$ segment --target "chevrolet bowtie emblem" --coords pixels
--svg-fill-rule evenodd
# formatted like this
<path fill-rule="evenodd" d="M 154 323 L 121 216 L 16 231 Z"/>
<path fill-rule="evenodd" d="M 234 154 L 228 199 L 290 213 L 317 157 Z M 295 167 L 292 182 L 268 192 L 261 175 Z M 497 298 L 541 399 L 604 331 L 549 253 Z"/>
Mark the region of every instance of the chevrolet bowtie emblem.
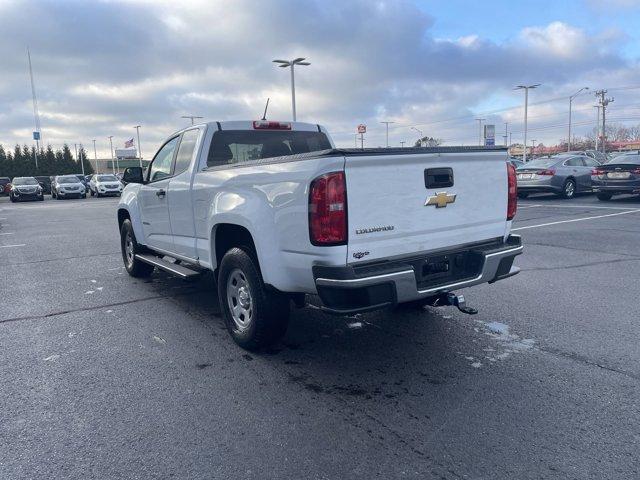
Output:
<path fill-rule="evenodd" d="M 456 198 L 456 194 L 447 194 L 447 192 L 437 192 L 434 196 L 428 197 L 424 205 L 427 206 L 434 205 L 438 208 L 442 208 L 446 207 L 450 203 L 454 203 Z"/>

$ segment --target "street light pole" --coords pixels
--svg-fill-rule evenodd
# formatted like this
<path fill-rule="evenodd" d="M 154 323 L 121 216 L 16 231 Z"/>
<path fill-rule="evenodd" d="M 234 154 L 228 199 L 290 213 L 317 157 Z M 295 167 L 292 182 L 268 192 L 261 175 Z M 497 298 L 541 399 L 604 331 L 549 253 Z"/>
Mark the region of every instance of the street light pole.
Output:
<path fill-rule="evenodd" d="M 579 90 L 569 97 L 569 121 L 568 130 L 567 151 L 571 151 L 571 133 L 572 113 L 572 100 L 579 95 L 582 91 L 589 90 L 589 87 L 584 87 Z"/>
<path fill-rule="evenodd" d="M 305 58 L 300 57 L 290 61 L 284 60 L 273 60 L 273 63 L 277 63 L 280 67 L 284 68 L 291 67 L 291 86 L 292 108 L 292 114 L 294 123 L 297 119 L 296 111 L 295 88 L 294 66 L 296 65 L 307 66 L 311 64 L 308 62 L 304 62 Z"/>
<path fill-rule="evenodd" d="M 78 156 L 77 144 L 74 144 L 75 153 L 75 157 L 77 161 L 80 161 L 82 174 L 84 177 L 85 173 L 84 168 L 84 163 L 81 158 L 80 160 Z"/>
<path fill-rule="evenodd" d="M 389 124 L 396 123 L 392 121 L 383 121 L 379 123 L 381 123 L 386 125 L 386 147 L 389 148 Z"/>
<path fill-rule="evenodd" d="M 506 145 L 507 147 L 508 131 L 508 122 L 506 122 L 504 123 L 505 127 L 505 135 L 503 136 L 504 140 L 505 147 Z"/>
<path fill-rule="evenodd" d="M 93 139 L 94 153 L 94 157 L 96 168 L 96 173 L 99 173 L 98 162 L 97 158 L 96 141 L 97 140 Z"/>
<path fill-rule="evenodd" d="M 481 118 L 476 118 L 475 120 L 479 122 L 479 146 L 482 146 L 482 122 L 487 119 Z"/>
<path fill-rule="evenodd" d="M 527 132 L 528 110 L 528 93 L 529 89 L 534 89 L 541 85 L 539 84 L 535 84 L 531 85 L 519 85 L 514 88 L 514 90 L 524 89 L 525 91 L 524 119 L 524 143 L 523 160 L 526 164 L 527 158 Z"/>
<path fill-rule="evenodd" d="M 138 147 L 139 160 L 139 164 L 140 168 L 143 168 L 142 159 L 142 155 L 140 141 L 139 130 L 141 127 L 141 125 L 138 125 L 134 127 L 136 129 L 137 135 L 137 139 L 138 143 L 137 147 Z"/>
<path fill-rule="evenodd" d="M 112 167 L 114 174 L 116 173 L 116 169 L 114 160 L 113 149 L 112 140 L 113 136 L 109 136 L 110 144 L 111 155 Z"/>

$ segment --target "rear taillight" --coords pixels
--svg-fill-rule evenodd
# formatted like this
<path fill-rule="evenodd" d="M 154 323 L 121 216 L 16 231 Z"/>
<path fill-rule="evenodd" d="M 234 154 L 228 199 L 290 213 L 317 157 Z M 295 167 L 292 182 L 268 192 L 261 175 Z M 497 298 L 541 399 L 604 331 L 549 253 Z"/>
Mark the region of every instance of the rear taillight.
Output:
<path fill-rule="evenodd" d="M 536 174 L 540 176 L 554 176 L 556 172 L 555 169 L 545 169 L 543 170 L 537 171 Z"/>
<path fill-rule="evenodd" d="M 507 217 L 507 221 L 511 220 L 515 217 L 517 209 L 517 182 L 516 169 L 512 164 L 508 162 L 507 164 L 508 184 L 508 194 Z"/>
<path fill-rule="evenodd" d="M 292 126 L 291 123 L 286 122 L 268 121 L 253 121 L 253 128 L 256 129 L 284 130 L 291 130 Z"/>
<path fill-rule="evenodd" d="M 602 169 L 597 168 L 593 168 L 591 171 L 591 175 L 594 176 L 600 176 L 605 174 L 605 171 Z"/>
<path fill-rule="evenodd" d="M 347 244 L 347 206 L 345 177 L 344 172 L 334 172 L 320 176 L 313 180 L 310 187 L 309 206 L 309 223 L 310 239 L 312 244 L 322 246 Z"/>

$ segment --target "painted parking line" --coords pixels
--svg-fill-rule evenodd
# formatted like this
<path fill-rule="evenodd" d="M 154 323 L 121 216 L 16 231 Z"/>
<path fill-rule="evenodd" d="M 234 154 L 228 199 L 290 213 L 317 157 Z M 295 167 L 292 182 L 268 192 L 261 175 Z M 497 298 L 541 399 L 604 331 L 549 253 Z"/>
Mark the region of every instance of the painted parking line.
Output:
<path fill-rule="evenodd" d="M 566 220 L 551 222 L 535 225 L 513 228 L 512 231 L 517 231 L 522 230 L 542 227 L 555 225 L 560 224 L 591 220 L 609 217 L 624 215 L 629 214 L 636 213 L 640 212 L 640 209 L 636 209 L 634 210 L 630 210 L 608 214 L 601 215 L 588 217 L 584 217 L 575 219 Z"/>
<path fill-rule="evenodd" d="M 520 206 L 517 208 L 538 207 L 568 208 L 593 209 L 618 210 L 634 210 L 634 207 L 619 207 L 607 206 L 591 205 L 575 204 L 571 205 L 553 204 L 545 204 L 547 205 L 539 204 L 534 205 L 530 205 Z"/>
<path fill-rule="evenodd" d="M 16 244 L 14 245 L 0 245 L 0 248 L 6 248 L 23 247 L 27 245 L 25 244 Z"/>
<path fill-rule="evenodd" d="M 518 210 L 526 209 L 529 208 L 533 208 L 542 207 L 545 205 L 539 204 L 535 204 L 533 205 L 518 205 Z"/>

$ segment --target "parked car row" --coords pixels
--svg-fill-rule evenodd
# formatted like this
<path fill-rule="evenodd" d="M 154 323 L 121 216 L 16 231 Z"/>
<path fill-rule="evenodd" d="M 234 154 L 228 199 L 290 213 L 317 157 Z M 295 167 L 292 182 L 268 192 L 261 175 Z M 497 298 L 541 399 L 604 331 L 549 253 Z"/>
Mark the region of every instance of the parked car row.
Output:
<path fill-rule="evenodd" d="M 105 196 L 121 196 L 123 185 L 115 175 L 109 174 L 96 174 L 89 176 L 78 174 L 70 174 L 47 177 L 43 176 L 31 177 L 16 177 L 12 180 L 6 177 L 0 177 L 0 193 L 9 196 L 12 202 L 24 200 L 44 200 L 44 195 L 49 194 L 55 199 L 61 200 L 67 198 L 86 198 L 87 194 L 98 197 Z"/>
<path fill-rule="evenodd" d="M 625 193 L 636 194 L 640 193 L 640 153 L 630 153 L 616 156 L 603 164 L 599 162 L 601 157 L 596 158 L 586 152 L 568 152 L 545 158 L 539 158 L 517 167 L 518 194 L 520 198 L 524 198 L 533 193 L 553 193 L 565 198 L 571 198 L 580 193 L 589 193 L 596 192 L 598 199 L 605 201 L 611 199 L 613 195 Z M 602 152 L 596 152 L 603 156 Z"/>

